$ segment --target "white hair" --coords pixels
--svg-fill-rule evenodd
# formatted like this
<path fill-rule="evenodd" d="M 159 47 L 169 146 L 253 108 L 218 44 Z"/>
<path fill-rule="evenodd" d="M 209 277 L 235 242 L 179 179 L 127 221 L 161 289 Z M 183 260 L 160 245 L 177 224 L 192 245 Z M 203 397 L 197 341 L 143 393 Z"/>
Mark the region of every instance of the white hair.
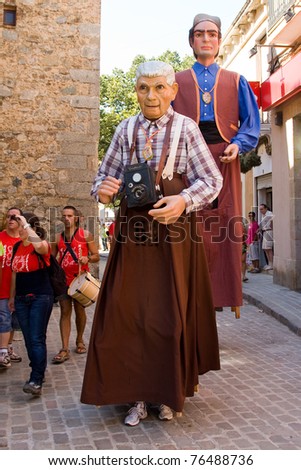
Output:
<path fill-rule="evenodd" d="M 166 81 L 171 87 L 175 82 L 175 73 L 173 68 L 171 65 L 161 61 L 149 61 L 143 63 L 138 66 L 136 73 L 136 83 L 141 76 L 148 77 L 153 77 L 164 76 L 166 77 Z"/>

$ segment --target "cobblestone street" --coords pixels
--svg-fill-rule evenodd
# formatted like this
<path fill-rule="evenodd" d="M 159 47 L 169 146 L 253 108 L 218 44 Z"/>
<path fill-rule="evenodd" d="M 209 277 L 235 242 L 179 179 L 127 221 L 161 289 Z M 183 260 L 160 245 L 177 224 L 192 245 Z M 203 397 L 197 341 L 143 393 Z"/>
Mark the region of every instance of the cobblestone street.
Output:
<path fill-rule="evenodd" d="M 35 398 L 22 393 L 22 387 L 29 374 L 28 363 L 23 341 L 16 341 L 13 346 L 23 355 L 23 361 L 0 373 L 1 395 L 0 416 L 2 425 L 0 431 L 0 449 L 108 449 L 167 449 L 284 449 L 301 449 L 301 358 L 300 337 L 278 321 L 262 312 L 258 307 L 246 303 L 241 310 L 241 319 L 235 319 L 229 308 L 217 314 L 222 368 L 219 372 L 211 372 L 201 378 L 199 392 L 192 398 L 186 400 L 183 416 L 170 422 L 158 421 L 155 411 L 135 428 L 126 427 L 122 422 L 128 406 L 123 405 L 98 408 L 81 404 L 79 400 L 86 356 L 74 354 L 74 324 L 72 333 L 71 359 L 63 364 L 51 365 L 51 358 L 60 349 L 59 328 L 59 308 L 54 308 L 48 331 L 48 367 L 42 397 Z M 94 308 L 88 309 L 88 322 L 85 338 L 88 343 Z"/>

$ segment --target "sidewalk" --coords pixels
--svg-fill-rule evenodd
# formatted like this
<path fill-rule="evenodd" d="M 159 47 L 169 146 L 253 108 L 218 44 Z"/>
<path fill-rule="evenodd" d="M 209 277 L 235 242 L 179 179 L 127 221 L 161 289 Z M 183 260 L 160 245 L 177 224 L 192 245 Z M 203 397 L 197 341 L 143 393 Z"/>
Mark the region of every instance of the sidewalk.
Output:
<path fill-rule="evenodd" d="M 301 293 L 296 292 L 282 286 L 273 283 L 273 275 L 270 273 L 256 273 L 258 274 L 246 273 L 249 281 L 243 284 L 243 298 L 250 303 L 256 306 L 265 313 L 272 316 L 282 323 L 299 336 L 301 336 Z M 242 316 L 243 314 L 243 306 L 242 308 Z"/>

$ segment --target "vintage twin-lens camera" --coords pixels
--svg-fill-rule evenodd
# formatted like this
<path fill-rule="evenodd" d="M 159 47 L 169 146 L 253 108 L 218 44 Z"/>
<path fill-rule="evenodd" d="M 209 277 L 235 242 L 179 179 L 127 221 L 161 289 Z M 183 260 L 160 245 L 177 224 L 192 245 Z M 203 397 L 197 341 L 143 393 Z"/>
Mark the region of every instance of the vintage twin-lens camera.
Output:
<path fill-rule="evenodd" d="M 148 164 L 146 163 L 139 163 L 126 166 L 124 174 L 125 182 L 125 190 L 127 197 L 127 204 L 129 208 L 136 207 L 142 207 L 147 205 L 156 203 L 161 196 L 160 191 L 156 190 L 155 179 L 155 174 Z"/>

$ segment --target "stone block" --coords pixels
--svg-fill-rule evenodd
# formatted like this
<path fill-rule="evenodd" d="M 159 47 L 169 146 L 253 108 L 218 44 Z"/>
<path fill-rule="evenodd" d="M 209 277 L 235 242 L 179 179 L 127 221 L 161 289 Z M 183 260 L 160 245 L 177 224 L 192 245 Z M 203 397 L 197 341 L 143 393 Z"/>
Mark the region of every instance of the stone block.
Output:
<path fill-rule="evenodd" d="M 62 142 L 61 147 L 61 153 L 64 155 L 97 155 L 97 148 L 96 144 L 92 143 L 80 142 L 77 141 L 73 142 Z"/>
<path fill-rule="evenodd" d="M 97 24 L 93 24 L 95 25 L 88 23 L 90 24 L 83 24 L 79 26 L 79 32 L 81 36 L 86 36 L 99 38 L 99 28 Z"/>
<path fill-rule="evenodd" d="M 70 99 L 70 105 L 75 108 L 89 108 L 93 109 L 95 108 L 99 109 L 99 97 L 97 96 L 93 97 L 87 96 L 75 96 Z"/>
<path fill-rule="evenodd" d="M 61 142 L 65 141 L 78 142 L 82 142 L 91 143 L 92 138 L 91 135 L 85 134 L 87 133 L 73 132 L 61 132 L 57 133 L 57 141 L 61 141 Z"/>
<path fill-rule="evenodd" d="M 55 165 L 57 168 L 64 169 L 72 169 L 85 170 L 87 167 L 87 158 L 83 156 L 73 155 L 67 155 L 63 156 L 57 156 L 55 160 Z"/>
<path fill-rule="evenodd" d="M 78 92 L 77 91 L 76 87 L 72 86 L 68 86 L 70 87 L 67 87 L 61 90 L 61 93 L 64 95 L 74 95 Z"/>
<path fill-rule="evenodd" d="M 96 61 L 99 57 L 99 51 L 97 47 L 84 47 L 82 50 L 81 55 L 82 53 L 82 57 L 90 59 L 96 59 Z"/>
<path fill-rule="evenodd" d="M 7 97 L 12 96 L 12 90 L 5 86 L 0 86 L 0 97 Z"/>
<path fill-rule="evenodd" d="M 39 92 L 38 90 L 34 89 L 27 89 L 29 90 L 24 90 L 20 95 L 20 100 L 29 100 L 29 101 L 33 100 L 38 96 Z"/>
<path fill-rule="evenodd" d="M 73 80 L 85 83 L 95 83 L 96 79 L 96 75 L 94 71 L 77 69 L 71 69 L 70 71 L 70 75 Z M 98 78 L 97 81 L 99 81 Z"/>
<path fill-rule="evenodd" d="M 18 35 L 16 31 L 14 30 L 3 29 L 2 32 L 2 38 L 7 41 L 17 41 L 18 37 Z"/>
<path fill-rule="evenodd" d="M 65 24 L 67 22 L 67 18 L 65 17 L 61 17 L 63 16 L 56 18 L 56 22 L 59 24 Z"/>
<path fill-rule="evenodd" d="M 91 183 L 84 183 L 73 181 L 70 180 L 69 184 L 63 183 L 58 183 L 56 187 L 58 196 L 59 198 L 63 197 L 67 197 L 69 198 L 74 197 L 78 202 L 79 195 L 81 195 L 81 199 L 83 199 L 83 195 L 86 195 L 90 200 L 90 197 Z"/>

